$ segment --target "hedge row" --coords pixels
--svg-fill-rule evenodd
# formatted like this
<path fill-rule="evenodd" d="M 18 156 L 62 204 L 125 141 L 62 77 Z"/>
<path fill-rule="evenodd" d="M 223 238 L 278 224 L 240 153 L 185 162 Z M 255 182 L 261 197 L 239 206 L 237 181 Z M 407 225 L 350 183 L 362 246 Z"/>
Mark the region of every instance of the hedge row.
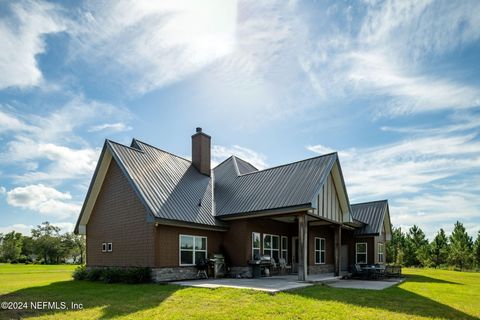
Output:
<path fill-rule="evenodd" d="M 79 266 L 73 273 L 73 278 L 76 280 L 101 281 L 108 283 L 148 283 L 152 281 L 151 272 L 150 268 L 142 267 L 120 268 L 109 267 L 107 268 L 90 268 L 88 269 L 84 266 Z"/>

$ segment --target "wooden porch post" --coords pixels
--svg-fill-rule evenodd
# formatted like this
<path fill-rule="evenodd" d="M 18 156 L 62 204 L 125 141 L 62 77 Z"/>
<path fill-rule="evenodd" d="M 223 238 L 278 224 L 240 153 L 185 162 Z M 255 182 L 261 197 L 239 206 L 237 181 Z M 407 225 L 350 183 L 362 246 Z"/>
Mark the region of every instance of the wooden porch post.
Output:
<path fill-rule="evenodd" d="M 308 223 L 306 219 L 306 214 L 299 215 L 298 224 L 299 253 L 298 258 L 299 258 L 298 265 L 298 281 L 306 281 L 307 277 L 308 269 L 307 256 L 308 258 Z"/>
<path fill-rule="evenodd" d="M 334 238 L 335 243 L 334 256 L 334 272 L 335 276 L 339 276 L 340 275 L 341 255 L 341 226 L 337 226 L 335 229 Z"/>

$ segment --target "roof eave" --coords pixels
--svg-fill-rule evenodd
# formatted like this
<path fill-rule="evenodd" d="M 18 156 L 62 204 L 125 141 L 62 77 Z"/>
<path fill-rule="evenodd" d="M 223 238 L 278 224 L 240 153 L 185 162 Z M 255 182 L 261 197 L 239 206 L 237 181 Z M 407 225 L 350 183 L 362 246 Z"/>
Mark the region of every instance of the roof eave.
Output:
<path fill-rule="evenodd" d="M 94 174 L 91 181 L 84 201 L 74 229 L 74 234 L 79 234 L 79 228 L 80 222 L 84 214 L 86 208 L 87 202 L 91 195 L 92 190 L 96 180 L 99 170 L 105 154 L 107 150 L 107 141 L 109 140 L 105 140 L 100 156 L 95 169 Z"/>
<path fill-rule="evenodd" d="M 308 210 L 313 209 L 311 202 L 305 204 L 298 205 L 276 208 L 268 209 L 257 211 L 252 211 L 233 214 L 217 215 L 217 219 L 218 218 L 225 221 L 230 220 L 245 218 L 259 217 L 270 216 L 288 213 L 295 213 Z"/>
<path fill-rule="evenodd" d="M 167 219 L 156 217 L 153 220 L 156 224 L 179 227 L 186 227 L 191 228 L 208 230 L 221 231 L 228 231 L 229 229 L 230 228 L 226 225 L 210 225 L 185 221 L 177 220 Z"/>

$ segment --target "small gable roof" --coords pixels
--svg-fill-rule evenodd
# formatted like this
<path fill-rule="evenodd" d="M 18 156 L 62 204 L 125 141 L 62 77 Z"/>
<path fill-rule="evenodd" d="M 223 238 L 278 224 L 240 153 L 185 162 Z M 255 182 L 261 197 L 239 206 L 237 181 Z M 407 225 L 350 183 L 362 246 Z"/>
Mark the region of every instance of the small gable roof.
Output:
<path fill-rule="evenodd" d="M 354 204 L 351 205 L 353 219 L 360 222 L 364 225 L 355 231 L 355 235 L 377 235 L 381 234 L 382 230 L 383 223 L 386 217 L 390 220 L 388 210 L 388 200 L 379 200 L 381 201 L 376 201 Z"/>

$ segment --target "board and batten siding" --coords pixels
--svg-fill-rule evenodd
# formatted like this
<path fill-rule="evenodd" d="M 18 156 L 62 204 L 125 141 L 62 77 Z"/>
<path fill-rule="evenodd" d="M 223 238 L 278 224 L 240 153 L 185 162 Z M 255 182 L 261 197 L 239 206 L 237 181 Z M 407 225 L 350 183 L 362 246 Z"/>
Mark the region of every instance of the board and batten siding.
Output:
<path fill-rule="evenodd" d="M 322 217 L 333 221 L 343 223 L 343 215 L 338 196 L 334 182 L 331 173 L 328 178 L 322 187 L 318 195 L 317 202 L 317 208 L 315 213 Z"/>

